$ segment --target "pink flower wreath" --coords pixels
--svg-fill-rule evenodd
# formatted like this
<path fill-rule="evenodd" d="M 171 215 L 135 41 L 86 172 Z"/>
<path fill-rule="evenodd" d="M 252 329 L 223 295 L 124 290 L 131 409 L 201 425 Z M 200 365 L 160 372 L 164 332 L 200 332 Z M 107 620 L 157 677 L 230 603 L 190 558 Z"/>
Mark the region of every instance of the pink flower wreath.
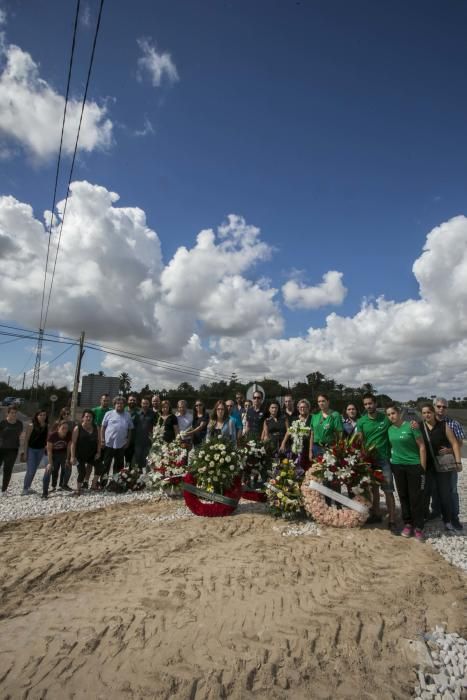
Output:
<path fill-rule="evenodd" d="M 317 523 L 324 525 L 340 528 L 353 528 L 362 526 L 366 521 L 369 514 L 368 510 L 364 513 L 348 508 L 337 509 L 330 506 L 326 503 L 325 496 L 308 486 L 310 480 L 319 481 L 318 479 L 314 479 L 310 474 L 307 474 L 301 487 L 304 507 L 305 509 Z M 369 501 L 361 496 L 355 496 L 352 500 L 368 508 L 371 505 Z"/>

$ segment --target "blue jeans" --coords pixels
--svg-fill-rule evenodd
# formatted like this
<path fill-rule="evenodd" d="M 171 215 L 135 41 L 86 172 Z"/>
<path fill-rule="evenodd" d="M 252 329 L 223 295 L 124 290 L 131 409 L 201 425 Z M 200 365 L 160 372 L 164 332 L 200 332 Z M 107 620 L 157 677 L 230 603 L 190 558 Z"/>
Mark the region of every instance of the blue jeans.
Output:
<path fill-rule="evenodd" d="M 23 489 L 28 490 L 31 486 L 37 470 L 39 467 L 42 460 L 45 456 L 44 448 L 28 448 L 27 453 L 27 467 L 24 479 Z"/>
<path fill-rule="evenodd" d="M 57 482 L 60 487 L 67 486 L 71 475 L 71 468 L 66 465 L 66 453 L 62 454 L 53 454 L 53 463 L 50 472 L 45 471 L 43 478 L 43 495 L 47 496 L 51 478 L 52 480 L 52 488 L 57 488 Z M 60 474 L 60 480 L 58 479 Z"/>
<path fill-rule="evenodd" d="M 460 507 L 459 496 L 457 487 L 458 483 L 458 474 L 455 470 L 447 473 L 449 476 L 449 488 L 451 503 L 451 512 L 453 521 L 459 520 Z M 441 512 L 441 506 L 440 497 L 436 480 L 432 486 L 431 497 L 431 509 L 434 515 L 440 516 Z"/>

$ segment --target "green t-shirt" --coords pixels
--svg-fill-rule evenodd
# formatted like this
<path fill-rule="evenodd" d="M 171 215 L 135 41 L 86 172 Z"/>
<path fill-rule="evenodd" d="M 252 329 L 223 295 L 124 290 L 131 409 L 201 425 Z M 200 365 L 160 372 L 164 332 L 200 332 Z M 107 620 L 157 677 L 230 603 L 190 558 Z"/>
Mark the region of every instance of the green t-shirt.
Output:
<path fill-rule="evenodd" d="M 106 408 L 100 407 L 102 406 L 97 406 L 92 409 L 95 418 L 95 422 L 97 426 L 101 426 L 103 421 L 104 416 L 107 412 L 111 410 L 110 406 Z"/>
<path fill-rule="evenodd" d="M 388 437 L 388 430 L 391 424 L 387 416 L 383 413 L 377 412 L 373 419 L 367 414 L 362 415 L 357 421 L 357 432 L 363 435 L 364 446 L 368 449 L 372 447 L 376 449 L 377 454 L 380 459 L 389 459 L 390 453 L 390 447 Z"/>
<path fill-rule="evenodd" d="M 337 441 L 343 432 L 343 424 L 341 415 L 337 412 L 333 410 L 325 419 L 321 412 L 312 415 L 313 444 L 329 445 Z"/>
<path fill-rule="evenodd" d="M 405 421 L 401 426 L 390 425 L 388 432 L 388 436 L 391 447 L 391 461 L 393 464 L 408 465 L 413 465 L 420 464 L 420 454 L 416 439 L 422 437 L 421 430 L 411 428 L 410 423 Z"/>

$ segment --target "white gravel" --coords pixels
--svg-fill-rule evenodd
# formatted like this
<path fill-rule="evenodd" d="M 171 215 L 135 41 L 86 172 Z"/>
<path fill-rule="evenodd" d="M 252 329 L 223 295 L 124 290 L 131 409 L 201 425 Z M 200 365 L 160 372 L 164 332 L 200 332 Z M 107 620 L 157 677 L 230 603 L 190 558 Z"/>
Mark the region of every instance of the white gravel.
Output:
<path fill-rule="evenodd" d="M 460 519 L 464 524 L 464 530 L 449 534 L 445 533 L 444 526 L 441 520 L 430 521 L 426 526 L 425 531 L 426 541 L 430 545 L 441 555 L 453 565 L 467 573 L 467 460 L 463 458 L 463 471 L 459 474 L 458 489 L 460 500 Z"/>
<path fill-rule="evenodd" d="M 321 535 L 321 531 L 315 522 L 308 521 L 304 523 L 298 523 L 293 525 L 283 526 L 273 526 L 273 530 L 280 532 L 283 537 L 310 536 L 317 536 Z"/>
<path fill-rule="evenodd" d="M 447 633 L 444 627 L 440 625 L 424 637 L 428 653 L 431 658 L 431 668 L 422 668 L 417 671 L 418 681 L 414 689 L 415 697 L 419 700 L 464 700 L 467 696 L 467 640 L 454 633 Z"/>
<path fill-rule="evenodd" d="M 0 522 L 5 522 L 34 517 L 52 516 L 63 512 L 82 511 L 101 509 L 117 503 L 127 503 L 135 501 L 143 501 L 158 500 L 158 495 L 149 491 L 121 494 L 105 492 L 84 491 L 82 495 L 78 497 L 69 496 L 69 493 L 58 490 L 49 496 L 47 500 L 41 498 L 42 488 L 42 477 L 45 470 L 38 470 L 32 486 L 38 493 L 27 496 L 21 496 L 24 478 L 24 472 L 13 473 L 7 496 L 0 496 Z M 73 489 L 76 485 L 75 475 L 70 480 L 70 485 Z"/>

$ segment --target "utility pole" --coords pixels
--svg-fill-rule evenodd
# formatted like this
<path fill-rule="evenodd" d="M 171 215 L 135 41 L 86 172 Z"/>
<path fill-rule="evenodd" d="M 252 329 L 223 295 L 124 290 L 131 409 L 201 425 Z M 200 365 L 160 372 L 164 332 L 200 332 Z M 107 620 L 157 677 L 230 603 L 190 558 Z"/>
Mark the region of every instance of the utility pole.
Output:
<path fill-rule="evenodd" d="M 25 386 L 26 371 L 25 373 L 24 371 L 23 375 L 22 386 L 22 390 L 24 390 Z"/>
<path fill-rule="evenodd" d="M 75 421 L 75 418 L 78 400 L 78 390 L 80 378 L 81 367 L 82 359 L 84 355 L 84 342 L 85 332 L 83 331 L 80 336 L 79 346 L 76 365 L 74 381 L 72 397 L 71 406 L 71 420 Z"/>
<path fill-rule="evenodd" d="M 38 338 L 35 364 L 34 369 L 31 390 L 31 401 L 36 396 L 37 398 L 37 393 L 39 385 L 39 379 L 41 363 L 41 354 L 43 342 L 44 329 L 40 328 Z"/>

